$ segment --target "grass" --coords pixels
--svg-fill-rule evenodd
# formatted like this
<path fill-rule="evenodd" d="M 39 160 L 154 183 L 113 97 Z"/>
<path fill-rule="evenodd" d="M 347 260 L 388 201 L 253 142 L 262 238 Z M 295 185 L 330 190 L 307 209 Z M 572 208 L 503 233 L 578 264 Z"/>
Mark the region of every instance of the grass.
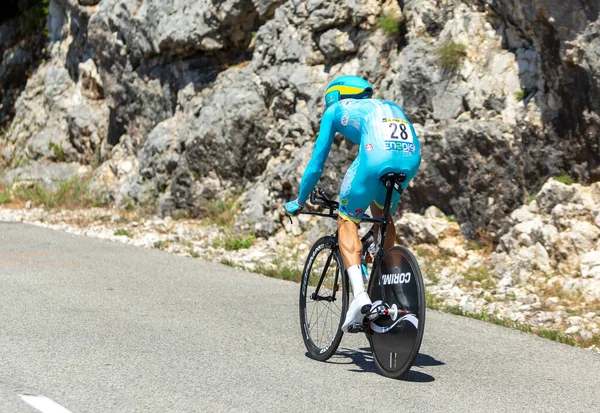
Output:
<path fill-rule="evenodd" d="M 118 236 L 125 236 L 129 238 L 133 237 L 133 233 L 129 230 L 121 228 L 114 231 L 113 235 Z"/>
<path fill-rule="evenodd" d="M 159 240 L 155 242 L 154 241 L 153 247 L 160 250 L 164 250 L 168 246 L 168 242 L 167 241 Z"/>
<path fill-rule="evenodd" d="M 522 88 L 514 94 L 516 100 L 519 102 L 525 99 L 531 92 L 531 91 L 526 88 Z"/>
<path fill-rule="evenodd" d="M 442 68 L 454 71 L 458 69 L 467 55 L 466 52 L 466 45 L 460 43 L 456 43 L 452 41 L 446 41 L 443 45 L 439 47 L 436 53 L 437 55 L 437 62 Z"/>
<path fill-rule="evenodd" d="M 239 267 L 232 261 L 228 259 L 225 258 L 220 261 L 221 264 L 231 267 L 236 268 Z"/>
<path fill-rule="evenodd" d="M 591 340 L 585 341 L 582 340 L 578 341 L 573 336 L 565 334 L 560 331 L 543 328 L 539 328 L 526 324 L 508 319 L 498 317 L 485 311 L 479 312 L 468 312 L 457 306 L 439 306 L 434 303 L 431 307 L 428 300 L 428 308 L 456 315 L 462 316 L 479 320 L 531 334 L 534 334 L 542 338 L 573 346 L 588 347 L 592 345 L 598 345 L 600 338 L 595 335 Z"/>
<path fill-rule="evenodd" d="M 400 31 L 400 25 L 402 22 L 402 18 L 395 15 L 391 13 L 384 13 L 377 19 L 377 26 L 383 30 L 386 34 L 391 35 L 397 35 Z"/>
<path fill-rule="evenodd" d="M 201 255 L 194 250 L 195 249 L 190 248 L 188 251 L 189 255 L 193 258 L 199 258 L 200 256 Z"/>
<path fill-rule="evenodd" d="M 236 199 L 229 198 L 221 200 L 221 199 L 210 201 L 204 206 L 204 218 L 208 221 L 217 225 L 217 226 L 230 228 L 232 228 L 239 213 L 239 205 Z"/>
<path fill-rule="evenodd" d="M 264 275 L 269 277 L 291 281 L 300 282 L 302 278 L 302 269 L 296 266 L 285 264 L 279 259 L 275 259 L 273 263 L 275 267 L 266 266 L 260 262 L 253 271 Z"/>
<path fill-rule="evenodd" d="M 229 235 L 217 241 L 215 244 L 216 247 L 222 247 L 226 250 L 231 251 L 236 251 L 242 249 L 246 249 L 252 246 L 255 240 L 255 236 L 252 234 L 248 235 L 236 236 Z"/>
<path fill-rule="evenodd" d="M 446 306 L 441 303 L 441 299 L 432 294 L 426 293 L 426 302 L 427 308 L 451 314 L 475 319 L 501 326 L 508 328 L 515 329 L 527 333 L 536 335 L 542 338 L 573 346 L 587 348 L 593 346 L 600 346 L 600 336 L 594 336 L 590 339 L 586 340 L 581 339 L 579 335 L 575 336 L 566 334 L 558 330 L 554 330 L 535 326 L 504 318 L 499 317 L 486 311 L 476 312 L 465 311 L 460 306 Z"/>
<path fill-rule="evenodd" d="M 49 145 L 49 149 L 53 152 L 53 156 L 56 161 L 59 162 L 63 162 L 65 159 L 65 155 L 64 148 L 60 145 L 50 141 Z"/>
<path fill-rule="evenodd" d="M 480 284 L 483 289 L 488 290 L 496 286 L 496 284 L 490 275 L 487 268 L 483 267 L 470 267 L 464 275 L 464 280 L 467 285 L 471 285 L 476 282 Z"/>
<path fill-rule="evenodd" d="M 8 187 L 4 186 L 0 187 L 0 205 L 7 203 L 11 201 L 10 191 Z"/>
<path fill-rule="evenodd" d="M 171 218 L 174 220 L 180 220 L 189 218 L 189 213 L 187 210 L 177 209 L 171 214 Z"/>
<path fill-rule="evenodd" d="M 557 181 L 562 183 L 566 185 L 571 185 L 574 183 L 575 183 L 573 179 L 567 175 L 565 173 L 554 178 Z"/>
<path fill-rule="evenodd" d="M 52 209 L 56 208 L 67 209 L 76 209 L 80 208 L 106 206 L 107 200 L 98 196 L 89 189 L 87 179 L 77 178 L 66 180 L 58 181 L 53 190 L 37 183 L 28 184 L 20 183 L 12 186 L 11 190 L 4 190 L 2 198 L 6 202 L 24 203 L 29 200 L 36 206 L 43 206 Z M 10 200 L 6 199 L 10 196 Z"/>

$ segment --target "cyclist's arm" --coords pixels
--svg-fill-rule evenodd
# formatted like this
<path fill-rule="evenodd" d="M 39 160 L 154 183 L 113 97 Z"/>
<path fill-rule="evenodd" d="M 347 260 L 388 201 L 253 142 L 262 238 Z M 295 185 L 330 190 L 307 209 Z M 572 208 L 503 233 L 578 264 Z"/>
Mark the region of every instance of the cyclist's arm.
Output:
<path fill-rule="evenodd" d="M 316 140 L 311 158 L 303 175 L 299 191 L 298 202 L 303 205 L 318 181 L 322 173 L 324 164 L 330 151 L 334 138 L 336 132 L 333 123 L 335 115 L 335 105 L 331 105 L 325 112 L 321 121 L 319 134 Z"/>

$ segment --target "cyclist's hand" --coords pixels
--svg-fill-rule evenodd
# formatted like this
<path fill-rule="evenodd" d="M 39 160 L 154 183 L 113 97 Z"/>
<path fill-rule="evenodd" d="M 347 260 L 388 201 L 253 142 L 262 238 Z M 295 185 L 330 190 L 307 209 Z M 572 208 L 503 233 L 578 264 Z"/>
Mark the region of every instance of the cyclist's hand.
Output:
<path fill-rule="evenodd" d="M 285 209 L 287 214 L 292 216 L 296 216 L 297 215 L 301 212 L 304 207 L 295 200 L 289 202 L 285 204 Z"/>

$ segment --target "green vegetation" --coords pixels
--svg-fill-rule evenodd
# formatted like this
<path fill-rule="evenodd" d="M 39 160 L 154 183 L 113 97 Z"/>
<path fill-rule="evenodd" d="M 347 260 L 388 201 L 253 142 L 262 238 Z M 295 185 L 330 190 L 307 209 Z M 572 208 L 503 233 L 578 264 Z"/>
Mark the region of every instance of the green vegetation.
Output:
<path fill-rule="evenodd" d="M 66 159 L 65 158 L 64 148 L 60 145 L 53 142 L 49 142 L 49 148 L 53 153 L 54 159 L 58 162 L 62 162 Z"/>
<path fill-rule="evenodd" d="M 192 258 L 199 258 L 200 256 L 200 254 L 196 252 L 193 248 L 190 248 L 188 251 L 188 252 Z"/>
<path fill-rule="evenodd" d="M 391 35 L 395 35 L 399 33 L 400 29 L 400 25 L 402 22 L 402 18 L 399 17 L 392 13 L 384 13 L 377 19 L 377 26 L 383 30 L 386 34 Z"/>
<path fill-rule="evenodd" d="M 121 228 L 114 231 L 114 235 L 117 236 L 125 236 L 129 238 L 133 237 L 133 233 L 129 230 Z"/>
<path fill-rule="evenodd" d="M 157 249 L 162 250 L 166 249 L 168 242 L 167 241 L 159 240 L 155 242 L 154 241 L 153 247 Z"/>
<path fill-rule="evenodd" d="M 466 50 L 466 45 L 460 43 L 456 43 L 452 41 L 448 41 L 438 48 L 437 53 L 437 62 L 442 68 L 447 69 L 453 71 L 457 70 L 460 66 L 462 62 L 467 55 Z"/>
<path fill-rule="evenodd" d="M 237 265 L 232 261 L 228 259 L 225 258 L 220 261 L 221 265 L 222 264 L 230 267 L 237 268 Z"/>
<path fill-rule="evenodd" d="M 594 336 L 588 340 L 578 340 L 573 336 L 565 334 L 560 331 L 537 327 L 508 319 L 502 318 L 484 311 L 478 312 L 469 312 L 464 310 L 458 306 L 445 306 L 439 304 L 440 299 L 429 294 L 426 294 L 426 304 L 429 309 L 436 310 L 452 314 L 471 318 L 514 329 L 527 333 L 534 334 L 542 338 L 552 340 L 560 343 L 587 348 L 593 345 L 600 346 L 600 336 Z"/>
<path fill-rule="evenodd" d="M 492 289 L 496 286 L 496 282 L 492 278 L 489 273 L 487 268 L 483 267 L 470 267 L 464 275 L 465 284 L 470 285 L 476 282 L 480 283 L 482 288 L 486 290 Z"/>
<path fill-rule="evenodd" d="M 8 187 L 0 187 L 0 205 L 10 202 L 11 198 L 10 193 L 10 191 Z"/>
<path fill-rule="evenodd" d="M 554 178 L 557 181 L 567 185 L 572 185 L 574 182 L 574 180 L 567 175 L 565 173 Z"/>
<path fill-rule="evenodd" d="M 261 263 L 259 263 L 253 271 L 264 275 L 269 277 L 291 281 L 300 282 L 302 278 L 302 269 L 296 266 L 284 264 L 280 259 L 276 259 L 272 262 L 275 266 L 274 268 L 270 266 L 266 266 Z"/>
<path fill-rule="evenodd" d="M 37 183 L 29 183 L 21 182 L 14 185 L 8 192 L 11 196 L 10 200 L 19 203 L 30 201 L 37 206 L 44 206 L 48 208 L 76 209 L 78 208 L 104 206 L 107 204 L 107 200 L 99 196 L 89 189 L 87 179 L 75 178 L 57 182 L 54 189 L 49 189 L 44 186 Z"/>
<path fill-rule="evenodd" d="M 31 35 L 42 32 L 46 38 L 48 34 L 47 18 L 49 13 L 49 4 L 50 0 L 19 0 L 18 5 L 19 9 L 22 13 L 21 27 L 26 35 Z"/>
<path fill-rule="evenodd" d="M 207 202 L 204 207 L 204 218 L 210 222 L 216 224 L 217 226 L 230 228 L 234 226 L 235 220 L 239 213 L 239 205 L 236 199 L 229 198 L 223 200 L 219 199 Z"/>
<path fill-rule="evenodd" d="M 185 219 L 189 218 L 189 212 L 186 210 L 181 209 L 177 209 L 171 213 L 171 218 L 174 220 L 178 220 Z"/>
<path fill-rule="evenodd" d="M 542 329 L 537 332 L 538 336 L 565 344 L 573 346 L 577 344 L 572 336 L 566 335 L 556 330 Z"/>
<path fill-rule="evenodd" d="M 515 92 L 514 96 L 517 101 L 521 101 L 525 99 L 526 97 L 530 95 L 531 91 L 526 88 L 521 88 L 519 91 Z"/>
<path fill-rule="evenodd" d="M 244 235 L 238 236 L 229 235 L 217 241 L 215 244 L 216 247 L 222 247 L 226 250 L 230 251 L 235 250 L 246 249 L 252 246 L 255 240 L 255 236 L 252 234 L 248 235 Z"/>

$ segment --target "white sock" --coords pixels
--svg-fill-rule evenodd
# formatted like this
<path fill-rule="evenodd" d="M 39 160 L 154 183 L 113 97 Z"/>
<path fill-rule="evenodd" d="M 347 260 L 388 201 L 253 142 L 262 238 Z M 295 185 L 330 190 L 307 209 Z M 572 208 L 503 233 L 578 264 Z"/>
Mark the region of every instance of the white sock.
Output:
<path fill-rule="evenodd" d="M 362 272 L 361 268 L 357 265 L 353 265 L 347 269 L 348 276 L 350 283 L 352 287 L 353 295 L 356 297 L 361 293 L 365 291 L 364 286 Z"/>

